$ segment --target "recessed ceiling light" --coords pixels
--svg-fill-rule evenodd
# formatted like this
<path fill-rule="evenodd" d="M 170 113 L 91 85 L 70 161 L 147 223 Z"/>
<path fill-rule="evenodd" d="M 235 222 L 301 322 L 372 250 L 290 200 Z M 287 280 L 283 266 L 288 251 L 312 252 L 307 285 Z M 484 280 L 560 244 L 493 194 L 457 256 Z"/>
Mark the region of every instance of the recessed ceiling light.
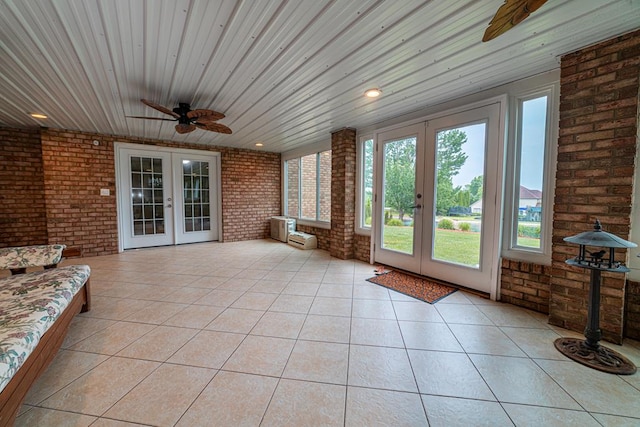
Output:
<path fill-rule="evenodd" d="M 34 118 L 41 119 L 46 119 L 49 117 L 45 115 L 40 113 L 30 113 L 30 116 Z"/>
<path fill-rule="evenodd" d="M 263 145 L 263 143 L 256 143 L 255 146 L 258 147 L 262 147 Z"/>
<path fill-rule="evenodd" d="M 365 91 L 365 95 L 368 97 L 373 98 L 380 96 L 382 92 L 380 89 L 376 88 L 372 88 Z"/>

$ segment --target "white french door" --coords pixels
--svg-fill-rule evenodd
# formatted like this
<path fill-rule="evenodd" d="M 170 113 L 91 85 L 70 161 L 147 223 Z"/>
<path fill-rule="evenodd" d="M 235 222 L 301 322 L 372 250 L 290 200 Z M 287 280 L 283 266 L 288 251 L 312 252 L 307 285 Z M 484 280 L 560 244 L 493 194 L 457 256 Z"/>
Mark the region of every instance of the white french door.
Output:
<path fill-rule="evenodd" d="M 119 232 L 120 249 L 127 249 L 219 240 L 220 227 L 219 198 L 219 154 L 189 150 L 170 151 L 159 147 L 153 150 L 140 149 L 129 144 L 116 144 Z"/>
<path fill-rule="evenodd" d="M 218 201 L 219 165 L 219 157 L 182 153 L 173 153 L 174 187 L 179 185 L 180 190 L 174 193 L 176 240 L 176 244 L 219 240 Z"/>
<path fill-rule="evenodd" d="M 378 134 L 377 138 L 376 179 L 376 194 L 375 201 L 378 208 L 375 235 L 375 261 L 410 271 L 419 273 L 422 253 L 423 203 L 424 168 L 418 167 L 424 159 L 425 135 L 425 127 L 422 123 Z M 403 225 L 393 225 L 393 220 L 399 221 Z M 405 224 L 405 218 L 411 223 Z"/>
<path fill-rule="evenodd" d="M 500 104 L 496 103 L 448 115 L 376 135 L 376 217 L 374 233 L 374 261 L 453 283 L 494 295 L 497 271 L 499 231 L 498 210 L 501 168 L 500 131 Z"/>

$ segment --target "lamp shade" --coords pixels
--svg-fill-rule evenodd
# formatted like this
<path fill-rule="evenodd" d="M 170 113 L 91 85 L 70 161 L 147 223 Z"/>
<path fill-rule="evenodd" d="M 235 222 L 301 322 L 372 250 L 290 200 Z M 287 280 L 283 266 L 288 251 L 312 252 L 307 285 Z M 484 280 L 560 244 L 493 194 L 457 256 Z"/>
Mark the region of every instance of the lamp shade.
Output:
<path fill-rule="evenodd" d="M 630 248 L 637 247 L 637 244 L 625 240 L 607 232 L 603 231 L 599 220 L 596 220 L 593 231 L 583 232 L 576 235 L 564 238 L 564 241 L 580 245 L 610 248 Z"/>

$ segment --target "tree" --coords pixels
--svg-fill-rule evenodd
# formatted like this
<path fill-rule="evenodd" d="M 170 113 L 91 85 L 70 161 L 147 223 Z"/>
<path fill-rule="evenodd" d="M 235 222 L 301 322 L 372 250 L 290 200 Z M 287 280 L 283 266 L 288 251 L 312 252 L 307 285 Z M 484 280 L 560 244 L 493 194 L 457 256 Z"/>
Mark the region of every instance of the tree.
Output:
<path fill-rule="evenodd" d="M 373 187 L 373 172 L 374 148 L 373 139 L 370 139 L 364 142 L 364 160 L 363 181 L 364 197 L 365 203 L 364 224 L 371 225 L 372 211 Z"/>
<path fill-rule="evenodd" d="M 483 191 L 483 175 L 473 178 L 471 182 L 465 186 L 465 189 L 469 191 L 470 195 L 470 205 L 482 199 Z"/>
<path fill-rule="evenodd" d="M 406 213 L 413 212 L 410 208 L 415 202 L 415 184 L 416 138 L 409 138 L 390 142 L 384 144 L 385 156 L 384 174 L 385 190 L 385 206 L 392 208 L 397 211 L 401 221 Z M 459 171 L 466 161 L 467 155 L 461 148 L 468 141 L 465 132 L 455 129 L 439 132 L 437 136 L 437 190 L 436 213 L 445 215 L 451 207 L 456 205 L 456 194 L 461 188 L 454 188 L 452 179 Z"/>
<path fill-rule="evenodd" d="M 465 189 L 460 189 L 460 190 L 456 192 L 456 196 L 455 197 L 457 206 L 467 208 L 470 206 L 471 202 L 471 196 L 470 191 L 469 191 Z"/>
<path fill-rule="evenodd" d="M 466 153 L 462 150 L 462 146 L 467 142 L 467 138 L 466 133 L 458 129 L 449 130 L 438 132 L 437 137 L 437 151 L 436 155 L 437 177 L 437 188 L 436 213 L 440 215 L 446 215 L 450 208 L 456 205 L 455 194 L 460 189 L 454 188 L 452 178 L 458 174 L 468 157 Z"/>
<path fill-rule="evenodd" d="M 385 189 L 385 206 L 393 208 L 398 212 L 400 220 L 403 220 L 404 215 L 414 203 L 415 195 L 415 150 L 416 138 L 410 138 L 408 139 L 393 141 L 385 144 L 385 163 L 384 167 Z"/>

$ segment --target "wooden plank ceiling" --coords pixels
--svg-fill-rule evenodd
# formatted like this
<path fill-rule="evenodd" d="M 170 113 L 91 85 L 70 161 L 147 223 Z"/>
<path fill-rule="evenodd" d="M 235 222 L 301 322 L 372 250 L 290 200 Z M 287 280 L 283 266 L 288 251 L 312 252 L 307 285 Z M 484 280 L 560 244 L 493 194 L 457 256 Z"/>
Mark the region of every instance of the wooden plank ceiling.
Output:
<path fill-rule="evenodd" d="M 331 131 L 347 126 L 361 128 L 426 107 L 558 67 L 559 56 L 582 47 L 640 27 L 640 0 L 551 0 L 508 33 L 486 43 L 481 42 L 484 31 L 503 0 L 158 0 L 0 0 L 0 126 L 26 128 L 42 126 L 124 136 L 132 136 L 254 149 L 257 142 L 264 143 L 263 150 L 281 152 L 329 139 Z M 219 122 L 233 129 L 232 136 L 199 130 L 183 135 L 176 134 L 173 122 L 132 119 L 124 116 L 168 117 L 140 103 L 141 97 L 172 109 L 180 102 L 190 103 L 192 107 L 218 110 L 227 116 Z M 375 100 L 363 97 L 365 88 L 380 87 L 384 94 Z M 32 112 L 46 113 L 49 119 L 37 120 L 27 115 Z"/>

